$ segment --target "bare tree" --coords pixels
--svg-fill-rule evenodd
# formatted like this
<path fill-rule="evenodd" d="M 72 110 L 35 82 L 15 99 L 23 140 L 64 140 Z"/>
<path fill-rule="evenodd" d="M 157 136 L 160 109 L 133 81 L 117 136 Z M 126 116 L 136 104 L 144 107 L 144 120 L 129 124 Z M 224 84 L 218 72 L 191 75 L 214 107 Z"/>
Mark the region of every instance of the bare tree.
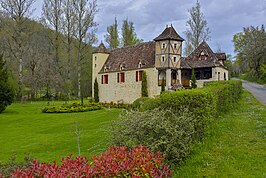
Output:
<path fill-rule="evenodd" d="M 204 16 L 202 12 L 201 11 L 201 7 L 199 1 L 197 1 L 195 6 L 188 10 L 190 17 L 186 24 L 188 27 L 189 28 L 185 31 L 186 39 L 186 47 L 185 51 L 186 55 L 189 55 L 193 50 L 199 46 L 199 45 L 203 40 L 208 41 L 210 38 L 210 31 L 208 27 L 207 26 L 207 22 L 204 18 Z"/>
<path fill-rule="evenodd" d="M 0 0 L 2 10 L 3 10 L 6 15 L 12 19 L 11 23 L 14 23 L 14 25 L 9 26 L 14 28 L 12 30 L 8 29 L 7 33 L 12 33 L 11 36 L 10 40 L 8 42 L 9 47 L 12 52 L 13 56 L 18 62 L 18 89 L 17 98 L 21 99 L 22 97 L 23 74 L 23 65 L 25 46 L 25 40 L 23 40 L 23 36 L 25 33 L 26 29 L 24 25 L 25 21 L 27 21 L 27 18 L 31 15 L 33 11 L 31 7 L 35 1 L 36 0 Z"/>
<path fill-rule="evenodd" d="M 68 61 L 67 72 L 67 86 L 66 86 L 68 94 L 68 99 L 72 98 L 71 97 L 71 81 L 70 77 L 71 65 L 71 46 L 73 41 L 74 29 L 74 5 L 72 0 L 64 0 L 63 3 L 63 24 L 64 34 L 66 35 L 66 39 L 63 41 L 66 43 L 67 47 L 67 57 Z"/>
<path fill-rule="evenodd" d="M 95 0 L 90 1 L 88 0 L 73 0 L 74 7 L 75 27 L 75 31 L 74 35 L 75 37 L 78 41 L 77 50 L 78 48 L 78 97 L 80 98 L 82 97 L 81 90 L 81 65 L 82 55 L 84 47 L 84 43 L 87 41 L 91 42 L 95 40 L 95 29 L 97 25 L 95 21 L 94 22 L 95 15 L 98 10 L 97 9 L 97 1 Z"/>

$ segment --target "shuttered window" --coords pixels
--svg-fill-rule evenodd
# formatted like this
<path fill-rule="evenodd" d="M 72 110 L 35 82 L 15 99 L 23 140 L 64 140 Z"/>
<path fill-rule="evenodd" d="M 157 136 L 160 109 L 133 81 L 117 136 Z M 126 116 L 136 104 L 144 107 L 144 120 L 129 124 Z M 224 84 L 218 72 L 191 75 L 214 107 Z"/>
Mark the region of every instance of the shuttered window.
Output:
<path fill-rule="evenodd" d="M 108 74 L 104 75 L 101 76 L 102 82 L 102 84 L 108 84 Z"/>
<path fill-rule="evenodd" d="M 124 83 L 125 81 L 125 73 L 123 72 L 119 72 L 121 73 L 117 73 L 117 83 Z"/>
<path fill-rule="evenodd" d="M 136 71 L 136 82 L 141 81 L 142 81 L 142 77 L 143 71 Z"/>

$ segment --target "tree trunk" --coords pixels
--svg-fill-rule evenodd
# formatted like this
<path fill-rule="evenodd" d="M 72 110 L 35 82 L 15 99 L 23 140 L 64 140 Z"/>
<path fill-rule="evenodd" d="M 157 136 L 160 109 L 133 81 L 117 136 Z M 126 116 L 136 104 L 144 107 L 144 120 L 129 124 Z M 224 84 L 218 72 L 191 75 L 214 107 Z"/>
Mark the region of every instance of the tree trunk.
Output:
<path fill-rule="evenodd" d="M 19 100 L 22 99 L 22 91 L 23 77 L 23 62 L 22 64 L 23 61 L 21 57 L 19 60 L 19 71 L 18 86 L 18 92 L 17 97 Z"/>
<path fill-rule="evenodd" d="M 81 96 L 81 46 L 79 43 L 78 52 L 78 98 L 82 97 Z"/>

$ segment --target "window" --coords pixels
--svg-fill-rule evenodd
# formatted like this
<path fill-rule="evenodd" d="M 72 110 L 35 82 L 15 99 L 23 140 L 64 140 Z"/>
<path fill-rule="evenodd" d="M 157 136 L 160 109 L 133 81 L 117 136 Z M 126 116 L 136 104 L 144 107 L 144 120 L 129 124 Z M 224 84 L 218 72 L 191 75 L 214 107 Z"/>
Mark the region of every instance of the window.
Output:
<path fill-rule="evenodd" d="M 161 62 L 165 62 L 165 56 L 161 56 Z"/>
<path fill-rule="evenodd" d="M 174 43 L 174 49 L 177 49 L 177 43 Z"/>
<path fill-rule="evenodd" d="M 166 48 L 166 44 L 164 43 L 162 43 L 162 47 L 163 49 Z"/>
<path fill-rule="evenodd" d="M 97 66 L 97 64 L 95 64 L 95 69 Z"/>
<path fill-rule="evenodd" d="M 108 84 L 108 74 L 104 75 L 101 76 L 102 82 L 102 84 Z"/>
<path fill-rule="evenodd" d="M 173 61 L 176 62 L 177 62 L 177 57 L 175 56 L 173 56 Z"/>
<path fill-rule="evenodd" d="M 117 73 L 117 83 L 124 83 L 125 81 L 125 73 L 123 72 L 119 72 L 121 73 Z"/>
<path fill-rule="evenodd" d="M 96 62 L 97 58 L 95 55 L 95 60 Z"/>
<path fill-rule="evenodd" d="M 142 79 L 143 71 L 136 71 L 136 82 L 141 81 L 142 81 Z"/>

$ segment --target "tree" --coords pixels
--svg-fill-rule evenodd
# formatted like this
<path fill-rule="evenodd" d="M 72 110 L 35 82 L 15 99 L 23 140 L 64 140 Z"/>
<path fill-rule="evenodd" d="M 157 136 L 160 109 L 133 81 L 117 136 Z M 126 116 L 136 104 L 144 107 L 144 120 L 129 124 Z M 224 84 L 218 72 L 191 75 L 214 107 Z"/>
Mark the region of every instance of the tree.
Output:
<path fill-rule="evenodd" d="M 233 39 L 235 50 L 236 53 L 237 51 L 237 59 L 239 60 L 240 64 L 240 69 L 242 73 L 248 73 L 248 74 L 250 78 L 259 79 L 261 74 L 262 74 L 262 65 L 266 64 L 266 33 L 263 25 L 262 24 L 261 28 L 252 26 L 244 28 L 242 32 L 235 34 Z"/>
<path fill-rule="evenodd" d="M 77 1 L 73 1 L 74 9 L 74 14 L 75 22 L 74 26 L 75 28 L 74 35 L 75 37 L 78 41 L 77 49 L 78 49 L 78 78 L 78 97 L 81 98 L 81 66 L 82 54 L 84 49 L 84 43 L 86 42 L 86 38 L 87 38 L 87 42 L 92 43 L 96 41 L 95 32 L 95 28 L 97 25 L 95 21 L 94 22 L 95 15 L 98 10 L 97 9 L 97 1 L 95 0 L 90 1 L 86 0 L 75 0 Z"/>
<path fill-rule="evenodd" d="M 9 26 L 14 28 L 12 30 L 8 29 L 7 33 L 12 33 L 11 36 L 10 40 L 8 43 L 13 55 L 18 62 L 18 91 L 17 96 L 20 100 L 22 96 L 23 74 L 23 69 L 24 53 L 26 50 L 25 46 L 26 41 L 22 39 L 24 34 L 27 30 L 24 25 L 25 22 L 32 12 L 31 8 L 35 0 L 21 0 L 17 1 L 11 0 L 0 0 L 1 6 L 3 11 L 11 18 L 15 25 Z"/>
<path fill-rule="evenodd" d="M 194 71 L 194 67 L 192 70 L 191 83 L 191 87 L 193 88 L 197 88 L 196 79 L 195 72 Z"/>
<path fill-rule="evenodd" d="M 186 47 L 185 51 L 186 55 L 189 55 L 193 50 L 197 48 L 202 41 L 208 41 L 210 38 L 210 32 L 208 27 L 207 26 L 207 22 L 204 18 L 204 16 L 202 12 L 201 11 L 201 7 L 199 1 L 197 0 L 196 5 L 188 10 L 190 17 L 186 24 L 188 27 L 189 28 L 185 31 L 186 41 Z"/>
<path fill-rule="evenodd" d="M 97 79 L 96 77 L 94 84 L 94 100 L 95 102 L 99 102 L 99 89 Z"/>
<path fill-rule="evenodd" d="M 110 49 L 114 49 L 118 47 L 120 43 L 119 38 L 118 29 L 118 25 L 116 17 L 115 20 L 114 24 L 111 25 L 107 27 L 107 34 L 105 36 L 105 40 L 108 44 Z"/>
<path fill-rule="evenodd" d="M 161 87 L 161 95 L 165 90 L 165 79 L 163 77 Z"/>
<path fill-rule="evenodd" d="M 142 78 L 143 76 L 142 80 L 141 89 L 141 93 L 142 97 L 148 97 L 147 81 L 147 76 L 145 71 L 144 70 L 142 76 L 143 74 Z"/>
<path fill-rule="evenodd" d="M 6 66 L 6 63 L 3 58 L 3 56 L 1 53 L 0 58 L 0 113 L 2 113 L 6 108 L 9 105 L 13 102 L 14 96 L 14 91 L 8 81 L 8 74 Z"/>
<path fill-rule="evenodd" d="M 129 21 L 127 20 L 129 19 L 127 19 L 123 21 L 122 32 L 122 41 L 123 47 L 129 46 L 139 43 L 143 41 L 142 39 L 138 39 L 136 34 L 135 32 L 135 28 L 133 22 Z"/>

